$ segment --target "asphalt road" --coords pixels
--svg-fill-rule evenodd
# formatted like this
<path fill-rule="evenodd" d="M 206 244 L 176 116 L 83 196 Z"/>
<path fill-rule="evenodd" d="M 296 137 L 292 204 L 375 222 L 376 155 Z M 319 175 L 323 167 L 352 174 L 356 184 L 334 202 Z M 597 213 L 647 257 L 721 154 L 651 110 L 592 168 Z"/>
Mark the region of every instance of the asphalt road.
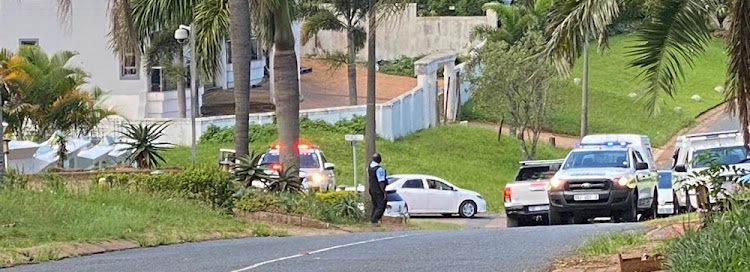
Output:
<path fill-rule="evenodd" d="M 549 267 L 553 260 L 580 245 L 590 236 L 603 233 L 643 229 L 639 224 L 598 224 L 515 228 L 477 229 L 446 231 L 384 232 L 325 236 L 272 238 L 252 238 L 214 241 L 129 250 L 16 267 L 1 271 L 8 272 L 35 271 L 76 272 L 95 271 L 205 271 L 228 272 L 251 271 L 428 271 L 541 271 Z"/>
<path fill-rule="evenodd" d="M 739 130 L 740 128 L 739 120 L 736 116 L 725 114 L 720 119 L 710 124 L 705 128 L 705 132 L 713 132 L 733 130 Z"/>

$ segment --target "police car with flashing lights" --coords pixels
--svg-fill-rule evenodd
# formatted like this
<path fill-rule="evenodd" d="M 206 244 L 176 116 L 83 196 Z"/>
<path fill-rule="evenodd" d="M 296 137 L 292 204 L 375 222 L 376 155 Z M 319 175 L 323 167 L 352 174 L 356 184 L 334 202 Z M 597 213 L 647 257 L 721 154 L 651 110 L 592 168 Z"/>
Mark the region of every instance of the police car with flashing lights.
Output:
<path fill-rule="evenodd" d="M 550 204 L 548 217 L 551 225 L 567 223 L 582 223 L 597 217 L 609 217 L 615 222 L 636 222 L 640 213 L 645 218 L 655 218 L 657 211 L 657 194 L 656 183 L 657 177 L 649 140 L 647 136 L 627 134 L 586 135 L 578 146 L 568 154 L 559 171 L 551 178 L 548 188 L 548 195 Z"/>
<path fill-rule="evenodd" d="M 309 189 L 317 191 L 335 191 L 336 185 L 334 171 L 335 165 L 327 160 L 323 152 L 317 146 L 306 144 L 298 144 L 300 160 L 300 171 L 299 175 L 301 179 L 303 189 Z M 259 162 L 260 165 L 266 165 L 271 167 L 267 172 L 270 174 L 278 172 L 281 168 L 279 161 L 279 144 L 275 144 L 270 147 L 262 156 Z"/>

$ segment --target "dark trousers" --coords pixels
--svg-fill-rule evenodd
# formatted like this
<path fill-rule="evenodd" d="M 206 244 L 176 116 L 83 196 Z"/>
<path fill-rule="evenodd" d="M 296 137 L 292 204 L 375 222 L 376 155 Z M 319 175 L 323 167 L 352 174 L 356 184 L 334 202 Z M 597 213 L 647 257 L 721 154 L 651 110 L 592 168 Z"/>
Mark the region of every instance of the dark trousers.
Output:
<path fill-rule="evenodd" d="M 373 207 L 372 211 L 371 218 L 370 217 L 372 223 L 378 223 L 382 217 L 384 213 L 386 204 L 385 197 L 382 192 L 370 192 L 370 194 L 372 201 L 372 207 Z"/>

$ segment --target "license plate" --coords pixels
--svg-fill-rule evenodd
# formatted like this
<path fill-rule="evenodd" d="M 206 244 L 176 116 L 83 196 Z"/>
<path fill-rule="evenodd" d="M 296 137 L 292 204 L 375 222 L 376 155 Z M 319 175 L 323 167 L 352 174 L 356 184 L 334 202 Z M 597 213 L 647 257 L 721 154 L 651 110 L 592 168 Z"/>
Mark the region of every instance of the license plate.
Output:
<path fill-rule="evenodd" d="M 592 201 L 599 200 L 599 195 L 597 194 L 589 194 L 585 195 L 574 195 L 574 200 L 577 201 Z"/>
<path fill-rule="evenodd" d="M 672 214 L 674 213 L 674 209 L 670 207 L 671 208 L 659 208 L 657 212 L 659 213 L 657 214 Z"/>
<path fill-rule="evenodd" d="M 530 212 L 543 211 L 548 211 L 549 209 L 549 205 L 544 205 L 540 206 L 530 206 L 529 209 Z"/>

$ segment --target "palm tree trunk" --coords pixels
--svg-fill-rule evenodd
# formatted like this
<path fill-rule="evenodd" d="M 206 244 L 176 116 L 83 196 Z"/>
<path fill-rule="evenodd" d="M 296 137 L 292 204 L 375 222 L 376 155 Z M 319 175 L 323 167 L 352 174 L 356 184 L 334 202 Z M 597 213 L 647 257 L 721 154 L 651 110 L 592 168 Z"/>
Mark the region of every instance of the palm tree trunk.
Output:
<path fill-rule="evenodd" d="M 350 105 L 358 105 L 357 96 L 357 88 L 356 83 L 357 79 L 356 70 L 356 54 L 354 42 L 353 32 L 350 26 L 347 32 L 348 48 L 348 61 L 347 59 L 348 67 L 348 73 L 349 95 Z"/>
<path fill-rule="evenodd" d="M 376 61 L 376 33 L 377 21 L 376 0 L 369 0 L 368 37 L 368 55 L 367 94 L 365 143 L 366 149 L 366 159 L 368 163 L 371 159 L 372 155 L 376 154 L 376 122 L 375 117 L 376 85 L 376 73 L 375 69 Z M 372 210 L 372 206 L 369 194 L 369 180 L 366 179 L 365 186 L 364 201 L 366 209 L 366 214 L 370 214 Z"/>
<path fill-rule="evenodd" d="M 588 94 L 589 72 L 589 45 L 588 32 L 584 36 L 583 62 L 583 68 L 582 91 L 582 98 L 581 121 L 581 125 L 580 136 L 583 137 L 587 135 L 588 131 Z"/>
<path fill-rule="evenodd" d="M 177 52 L 177 57 L 176 64 L 179 65 L 181 73 L 179 77 L 176 80 L 176 88 L 178 101 L 179 115 L 180 118 L 186 118 L 186 100 L 185 79 L 185 75 L 184 70 L 185 66 L 184 57 L 184 52 L 182 46 Z"/>
<path fill-rule="evenodd" d="M 248 0 L 229 0 L 230 15 L 231 43 L 234 83 L 235 117 L 235 157 L 240 158 L 248 155 L 249 112 L 250 82 L 251 44 L 251 21 Z"/>
<path fill-rule="evenodd" d="M 277 124 L 277 128 L 281 147 L 280 152 L 280 161 L 285 169 L 289 169 L 293 167 L 298 168 L 299 164 L 298 139 L 299 141 L 299 110 L 300 106 L 299 95 L 299 83 L 297 59 L 295 49 L 295 40 L 292 28 L 291 14 L 290 14 L 288 1 L 281 1 L 274 11 L 274 21 L 275 29 L 274 42 L 275 46 L 274 59 L 274 79 L 276 87 L 275 93 Z M 294 175 L 297 176 L 299 172 L 295 172 Z"/>

